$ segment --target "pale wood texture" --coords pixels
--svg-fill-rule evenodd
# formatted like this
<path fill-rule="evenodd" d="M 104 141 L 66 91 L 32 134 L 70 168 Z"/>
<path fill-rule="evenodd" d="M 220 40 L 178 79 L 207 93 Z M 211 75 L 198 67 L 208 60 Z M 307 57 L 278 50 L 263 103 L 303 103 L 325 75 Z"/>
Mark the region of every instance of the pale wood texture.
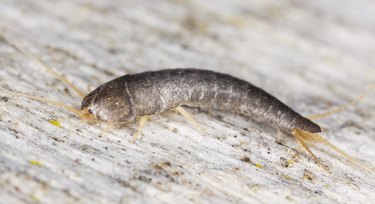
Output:
<path fill-rule="evenodd" d="M 180 115 L 174 112 L 151 117 L 144 129 L 141 138 L 134 144 L 129 142 L 136 129 L 136 123 L 121 129 L 105 131 L 106 125 L 100 127 L 83 123 L 71 113 L 36 101 L 4 94 L 4 90 L 27 93 L 59 101 L 79 107 L 81 99 L 46 70 L 18 51 L 5 40 L 0 39 L 0 96 L 7 96 L 0 99 L 0 203 L 224 203 L 372 203 L 375 199 L 375 176 L 349 165 L 342 157 L 319 145 L 315 152 L 333 173 L 328 175 L 288 136 L 282 135 L 282 145 L 276 143 L 276 132 L 257 125 L 245 118 L 229 114 L 192 109 L 187 109 L 201 124 L 207 133 L 203 135 Z M 11 41 L 45 62 L 86 92 L 111 79 L 124 74 L 165 68 L 192 67 L 210 69 L 234 75 L 262 87 L 305 115 L 322 112 L 355 98 L 375 81 L 375 2 L 371 0 L 315 1 L 268 0 L 264 1 L 235 0 L 178 0 L 142 1 L 138 0 L 120 1 L 111 0 L 29 1 L 0 0 L 0 32 Z M 323 135 L 340 148 L 369 165 L 375 166 L 375 94 L 371 95 L 345 112 L 316 121 L 326 128 Z M 52 124 L 51 119 L 60 123 L 61 127 Z"/>

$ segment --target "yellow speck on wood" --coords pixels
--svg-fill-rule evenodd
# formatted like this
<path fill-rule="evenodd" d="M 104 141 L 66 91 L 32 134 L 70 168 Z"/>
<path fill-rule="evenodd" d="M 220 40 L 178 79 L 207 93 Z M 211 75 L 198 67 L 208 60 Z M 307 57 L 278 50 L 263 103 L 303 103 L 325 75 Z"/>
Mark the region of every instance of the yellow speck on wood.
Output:
<path fill-rule="evenodd" d="M 61 125 L 58 121 L 54 119 L 50 119 L 49 122 L 53 125 L 59 127 L 61 127 Z"/>
<path fill-rule="evenodd" d="M 291 180 L 291 177 L 287 175 L 285 175 L 282 177 L 286 180 Z"/>
<path fill-rule="evenodd" d="M 305 171 L 307 172 L 304 172 L 303 178 L 306 180 L 313 181 L 314 179 L 314 177 L 312 173 Z"/>
<path fill-rule="evenodd" d="M 234 16 L 230 17 L 224 20 L 227 20 L 225 21 L 231 24 L 239 27 L 243 27 L 246 23 L 246 19 L 244 17 L 238 16 Z"/>
<path fill-rule="evenodd" d="M 263 165 L 262 165 L 258 163 L 256 163 L 255 166 L 261 169 L 263 169 Z"/>
<path fill-rule="evenodd" d="M 36 195 L 32 195 L 31 197 L 34 202 L 38 202 L 39 200 L 37 196 Z"/>
<path fill-rule="evenodd" d="M 42 166 L 42 163 L 36 160 L 29 160 L 29 164 L 36 166 Z"/>
<path fill-rule="evenodd" d="M 287 161 L 289 166 L 291 166 L 296 162 L 294 160 L 290 159 Z"/>

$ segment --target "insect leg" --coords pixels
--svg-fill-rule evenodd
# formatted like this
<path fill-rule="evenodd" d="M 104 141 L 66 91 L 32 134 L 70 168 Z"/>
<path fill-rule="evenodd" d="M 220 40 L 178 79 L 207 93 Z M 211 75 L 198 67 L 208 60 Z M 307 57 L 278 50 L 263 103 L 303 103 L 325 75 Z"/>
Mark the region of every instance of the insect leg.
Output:
<path fill-rule="evenodd" d="M 292 134 L 299 144 L 310 154 L 314 161 L 318 163 L 323 169 L 329 173 L 330 173 L 329 169 L 321 163 L 321 162 L 310 149 L 306 143 L 305 144 L 305 140 L 301 134 L 300 130 L 297 129 L 293 131 Z"/>
<path fill-rule="evenodd" d="M 178 106 L 178 107 L 174 109 L 182 115 L 195 126 L 196 126 L 196 127 L 201 134 L 204 134 L 205 132 L 203 128 L 201 126 L 198 121 L 194 119 L 192 115 L 185 110 L 185 109 L 180 106 Z"/>
<path fill-rule="evenodd" d="M 148 116 L 142 116 L 140 119 L 139 124 L 137 130 L 137 131 L 134 135 L 131 141 L 129 142 L 134 143 L 135 143 L 135 142 L 139 137 L 141 132 L 149 118 Z"/>
<path fill-rule="evenodd" d="M 277 127 L 276 139 L 276 143 L 280 144 L 281 142 L 281 137 L 282 133 L 280 129 L 278 128 Z"/>
<path fill-rule="evenodd" d="M 355 165 L 360 166 L 364 168 L 370 172 L 374 172 L 374 170 L 372 168 L 365 164 L 353 158 L 342 150 L 337 147 L 322 137 L 321 135 L 300 130 L 297 130 L 302 137 L 303 137 L 308 141 L 317 142 L 325 145 L 329 147 L 339 154 L 346 158 L 352 165 Z"/>

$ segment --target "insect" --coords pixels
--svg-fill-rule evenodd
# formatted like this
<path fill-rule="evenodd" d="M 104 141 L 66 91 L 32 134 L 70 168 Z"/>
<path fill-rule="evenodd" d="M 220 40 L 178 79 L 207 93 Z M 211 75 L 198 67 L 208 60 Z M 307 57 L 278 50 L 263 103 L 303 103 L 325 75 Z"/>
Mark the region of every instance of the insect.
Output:
<path fill-rule="evenodd" d="M 245 81 L 229 75 L 206 70 L 194 69 L 167 69 L 130 75 L 126 75 L 119 77 L 100 86 L 86 96 L 82 101 L 81 110 L 86 110 L 95 118 L 101 121 L 113 123 L 126 123 L 134 121 L 136 117 L 144 117 L 150 115 L 161 113 L 165 111 L 177 108 L 181 112 L 181 106 L 185 106 L 206 108 L 235 113 L 249 117 L 259 122 L 267 124 L 280 131 L 294 137 L 314 159 L 319 164 L 324 168 L 326 168 L 309 148 L 307 143 L 312 142 L 323 143 L 347 158 L 351 161 L 354 161 L 351 157 L 326 140 L 317 133 L 321 133 L 321 127 L 309 119 L 304 117 L 267 92 Z"/>
<path fill-rule="evenodd" d="M 321 127 L 308 118 L 304 117 L 269 93 L 245 81 L 229 75 L 206 70 L 194 69 L 169 69 L 122 76 L 103 84 L 87 95 L 82 92 L 66 79 L 55 72 L 45 64 L 20 48 L 14 45 L 16 49 L 29 56 L 71 87 L 83 98 L 80 109 L 58 102 L 35 96 L 20 93 L 14 94 L 45 102 L 65 109 L 76 114 L 82 119 L 90 123 L 106 122 L 110 124 L 125 124 L 140 118 L 139 128 L 134 137 L 134 142 L 147 119 L 147 116 L 161 113 L 168 110 L 175 109 L 191 121 L 198 124 L 188 112 L 180 106 L 187 106 L 213 109 L 230 112 L 250 117 L 254 120 L 267 124 L 281 132 L 293 136 L 296 140 L 311 156 L 320 166 L 329 171 L 314 154 L 308 146 L 312 143 L 321 143 L 328 146 L 346 158 L 353 164 L 360 164 L 358 162 L 329 142 L 320 135 Z M 367 94 L 366 93 L 353 101 L 330 112 L 312 116 L 311 118 L 319 118 L 346 109 L 348 105 L 357 102 Z"/>

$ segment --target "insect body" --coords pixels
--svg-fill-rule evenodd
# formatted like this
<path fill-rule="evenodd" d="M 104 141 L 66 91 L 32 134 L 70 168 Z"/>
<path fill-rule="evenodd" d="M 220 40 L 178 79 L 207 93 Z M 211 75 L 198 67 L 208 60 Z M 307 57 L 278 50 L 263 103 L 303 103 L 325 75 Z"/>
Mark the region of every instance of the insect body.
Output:
<path fill-rule="evenodd" d="M 354 163 L 354 160 L 348 155 L 330 143 L 318 134 L 321 130 L 320 126 L 296 112 L 276 98 L 263 90 L 243 80 L 228 75 L 206 70 L 192 69 L 170 69 L 150 72 L 146 72 L 133 75 L 126 75 L 115 79 L 100 86 L 89 94 L 84 98 L 81 106 L 81 110 L 89 113 L 99 120 L 114 123 L 125 123 L 133 121 L 137 117 L 156 114 L 185 105 L 186 106 L 200 107 L 232 112 L 250 117 L 254 120 L 268 124 L 278 130 L 295 137 L 302 147 L 306 149 L 316 162 L 322 166 L 325 170 L 329 171 L 320 161 L 309 148 L 307 143 L 322 143 L 330 147 Z M 143 120 L 140 121 L 140 128 L 144 124 Z M 139 129 L 135 136 L 136 139 L 141 128 Z"/>
<path fill-rule="evenodd" d="M 294 129 L 298 128 L 304 131 L 315 133 L 320 132 L 321 128 L 316 124 L 297 113 L 276 98 L 261 89 L 254 86 L 247 82 L 228 75 L 205 70 L 191 69 L 170 69 L 131 75 L 126 75 L 115 79 L 100 86 L 85 97 L 82 103 L 81 109 L 86 109 L 100 120 L 104 121 L 121 123 L 133 121 L 135 117 L 155 114 L 176 108 L 182 105 L 214 109 L 231 112 L 248 116 L 257 121 L 266 123 L 288 134 Z"/>

